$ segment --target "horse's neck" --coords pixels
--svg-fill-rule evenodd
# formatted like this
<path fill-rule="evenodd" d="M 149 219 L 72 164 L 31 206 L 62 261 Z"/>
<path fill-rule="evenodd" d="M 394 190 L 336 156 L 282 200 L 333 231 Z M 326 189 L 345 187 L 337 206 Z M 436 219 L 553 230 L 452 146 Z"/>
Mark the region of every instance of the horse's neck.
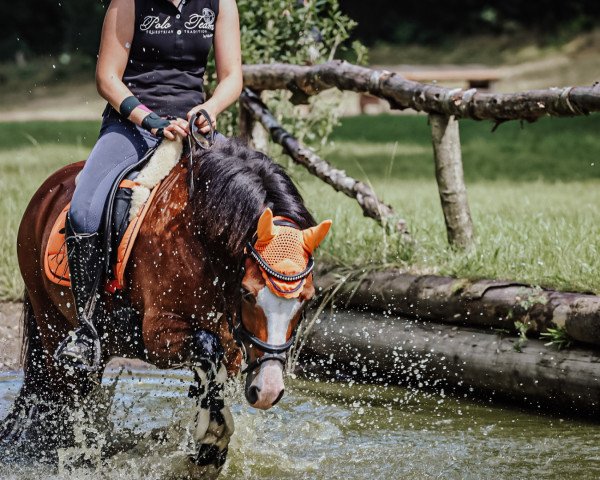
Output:
<path fill-rule="evenodd" d="M 180 162 L 159 186 L 152 205 L 149 210 L 148 216 L 146 222 L 154 233 L 158 235 L 162 235 L 179 227 L 178 223 L 185 225 L 184 218 L 188 204 L 188 192 L 186 183 L 187 173 L 187 169 Z"/>
<path fill-rule="evenodd" d="M 232 259 L 226 252 L 218 253 L 216 248 L 210 248 L 203 242 L 194 217 L 192 206 L 188 200 L 188 169 L 180 162 L 159 187 L 142 228 L 140 240 L 147 245 L 151 244 L 161 246 L 161 262 L 168 262 L 169 266 L 178 265 L 181 270 L 194 270 L 198 272 L 203 272 L 211 278 L 210 282 L 222 293 L 225 281 L 226 290 L 230 290 L 230 283 L 235 281 L 235 272 L 239 266 L 239 260 Z"/>

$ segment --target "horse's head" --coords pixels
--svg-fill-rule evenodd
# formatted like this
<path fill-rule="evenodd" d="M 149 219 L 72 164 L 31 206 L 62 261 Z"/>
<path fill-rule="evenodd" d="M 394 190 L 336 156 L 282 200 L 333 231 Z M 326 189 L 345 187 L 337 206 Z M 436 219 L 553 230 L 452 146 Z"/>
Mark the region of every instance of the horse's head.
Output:
<path fill-rule="evenodd" d="M 302 315 L 303 308 L 315 293 L 312 276 L 313 261 L 312 254 L 325 237 L 331 225 L 331 221 L 325 221 L 314 227 L 302 230 L 291 220 L 283 217 L 273 217 L 271 210 L 267 208 L 260 218 L 254 240 L 247 245 L 247 255 L 244 261 L 245 272 L 242 282 L 242 301 L 234 332 L 237 340 L 243 344 L 248 367 L 244 370 L 247 374 L 245 392 L 248 403 L 257 408 L 268 409 L 280 400 L 284 393 L 283 372 L 288 352 L 293 343 L 295 332 Z"/>

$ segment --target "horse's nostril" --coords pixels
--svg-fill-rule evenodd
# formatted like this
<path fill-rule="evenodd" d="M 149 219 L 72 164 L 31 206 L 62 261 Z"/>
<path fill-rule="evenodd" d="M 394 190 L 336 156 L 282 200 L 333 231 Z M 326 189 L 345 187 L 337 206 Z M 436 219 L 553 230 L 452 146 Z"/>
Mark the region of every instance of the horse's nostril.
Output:
<path fill-rule="evenodd" d="M 251 386 L 247 389 L 246 396 L 246 397 L 248 401 L 251 405 L 254 405 L 258 400 L 258 394 L 261 390 L 257 387 L 255 386 Z"/>
<path fill-rule="evenodd" d="M 272 406 L 276 405 L 281 399 L 283 397 L 284 393 L 284 389 L 282 389 L 280 393 L 273 403 L 272 402 Z"/>

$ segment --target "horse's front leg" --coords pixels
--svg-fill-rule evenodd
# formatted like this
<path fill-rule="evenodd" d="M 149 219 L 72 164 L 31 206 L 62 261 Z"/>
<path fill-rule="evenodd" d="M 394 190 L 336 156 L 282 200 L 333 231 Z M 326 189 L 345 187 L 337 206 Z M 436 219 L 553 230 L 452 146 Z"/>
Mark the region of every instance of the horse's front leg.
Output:
<path fill-rule="evenodd" d="M 211 468 L 218 472 L 226 459 L 228 444 L 234 429 L 233 421 L 229 408 L 224 405 L 223 394 L 224 384 L 227 378 L 227 372 L 223 364 L 224 352 L 218 336 L 205 330 L 194 329 L 191 322 L 176 313 L 163 312 L 157 315 L 149 313 L 145 315 L 143 323 L 143 335 L 149 361 L 162 368 L 168 368 L 184 365 L 188 366 L 193 370 L 197 384 L 190 389 L 190 394 L 197 398 L 198 409 L 194 434 L 197 449 L 191 460 L 197 464 L 207 466 L 207 470 Z"/>
<path fill-rule="evenodd" d="M 193 438 L 197 446 L 197 453 L 191 458 L 194 463 L 211 469 L 215 469 L 214 473 L 218 473 L 224 464 L 227 456 L 229 442 L 234 430 L 234 423 L 229 407 L 224 404 L 224 386 L 227 379 L 227 372 L 223 362 L 224 352 L 219 340 L 215 335 L 203 330 L 193 333 L 191 348 L 190 362 L 197 384 L 190 389 L 190 395 L 197 397 L 197 411 Z"/>

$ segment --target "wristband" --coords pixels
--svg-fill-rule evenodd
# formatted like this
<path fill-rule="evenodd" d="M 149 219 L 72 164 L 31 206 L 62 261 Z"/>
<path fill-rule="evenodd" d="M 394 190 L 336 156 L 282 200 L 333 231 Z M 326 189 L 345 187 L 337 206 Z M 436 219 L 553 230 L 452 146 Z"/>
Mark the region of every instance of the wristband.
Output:
<path fill-rule="evenodd" d="M 135 96 L 131 95 L 123 100 L 120 105 L 119 110 L 120 113 L 123 118 L 128 119 L 134 109 L 141 105 L 141 103 Z"/>
<path fill-rule="evenodd" d="M 157 129 L 156 136 L 159 137 L 163 137 L 163 132 L 164 128 L 170 125 L 170 121 L 161 117 L 154 112 L 151 112 L 142 120 L 141 127 L 151 132 L 153 129 Z"/>

